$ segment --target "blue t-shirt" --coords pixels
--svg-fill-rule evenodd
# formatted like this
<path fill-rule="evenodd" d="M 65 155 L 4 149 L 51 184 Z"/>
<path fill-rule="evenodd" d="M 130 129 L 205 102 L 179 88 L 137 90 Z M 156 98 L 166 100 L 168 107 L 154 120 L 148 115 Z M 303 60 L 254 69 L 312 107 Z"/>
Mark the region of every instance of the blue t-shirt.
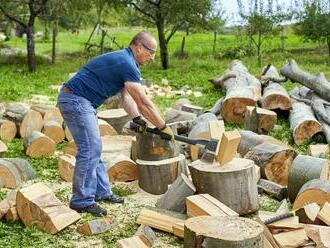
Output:
<path fill-rule="evenodd" d="M 81 68 L 79 72 L 65 84 L 74 94 L 84 97 L 91 102 L 93 107 L 96 108 L 103 104 L 107 98 L 115 95 L 124 88 L 124 83 L 128 81 L 140 83 L 141 74 L 138 65 L 130 48 L 126 48 L 118 51 L 103 54 L 91 60 Z"/>

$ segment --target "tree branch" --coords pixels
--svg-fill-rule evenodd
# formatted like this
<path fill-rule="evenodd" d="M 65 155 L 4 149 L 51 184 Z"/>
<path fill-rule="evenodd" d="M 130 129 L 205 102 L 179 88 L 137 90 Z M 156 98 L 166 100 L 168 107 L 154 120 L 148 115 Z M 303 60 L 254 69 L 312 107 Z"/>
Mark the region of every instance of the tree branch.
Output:
<path fill-rule="evenodd" d="M 166 43 L 168 43 L 177 30 L 184 24 L 183 22 L 181 23 L 176 26 L 174 26 L 169 35 L 166 39 Z"/>
<path fill-rule="evenodd" d="M 27 28 L 27 25 L 25 23 L 14 16 L 13 16 L 6 12 L 4 8 L 0 5 L 0 9 L 5 16 L 9 19 L 10 19 L 18 23 L 25 28 Z"/>
<path fill-rule="evenodd" d="M 138 5 L 131 1 L 130 1 L 127 3 L 133 6 L 133 7 L 141 13 L 149 17 L 155 21 L 156 21 L 156 18 L 151 14 L 145 11 L 138 6 Z"/>
<path fill-rule="evenodd" d="M 156 2 L 155 2 L 151 0 L 146 0 L 147 2 L 157 7 L 159 7 L 160 1 Z"/>
<path fill-rule="evenodd" d="M 36 11 L 35 10 L 35 15 L 38 15 L 42 10 L 42 9 L 47 2 L 49 0 L 43 0 L 41 3 L 41 4 L 40 8 Z"/>

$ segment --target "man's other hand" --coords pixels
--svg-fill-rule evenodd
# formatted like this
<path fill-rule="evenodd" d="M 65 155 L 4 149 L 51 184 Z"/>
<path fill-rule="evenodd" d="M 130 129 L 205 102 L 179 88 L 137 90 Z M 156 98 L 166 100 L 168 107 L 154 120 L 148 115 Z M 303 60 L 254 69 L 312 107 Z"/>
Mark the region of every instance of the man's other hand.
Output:
<path fill-rule="evenodd" d="M 174 140 L 174 135 L 172 129 L 166 125 L 163 128 L 159 129 L 161 138 L 164 139 L 172 141 Z"/>

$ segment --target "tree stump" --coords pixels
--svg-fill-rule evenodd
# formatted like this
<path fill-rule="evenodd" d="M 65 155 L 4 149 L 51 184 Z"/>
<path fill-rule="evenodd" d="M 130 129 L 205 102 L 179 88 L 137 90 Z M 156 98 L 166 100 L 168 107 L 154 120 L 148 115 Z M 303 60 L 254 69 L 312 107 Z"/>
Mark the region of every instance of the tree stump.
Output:
<path fill-rule="evenodd" d="M 275 144 L 269 143 L 263 143 L 256 146 L 251 149 L 244 157 L 245 158 L 253 160 L 258 167 L 259 165 L 262 178 L 264 178 L 279 184 L 286 186 L 288 183 L 288 179 L 290 167 L 294 158 L 296 154 L 294 150 L 287 147 Z"/>
<path fill-rule="evenodd" d="M 103 161 L 105 165 L 109 178 L 110 182 L 124 182 L 133 181 L 137 179 L 138 178 L 137 173 L 137 168 L 136 163 L 127 156 L 120 154 L 118 154 L 113 156 L 111 154 L 109 157 L 103 158 Z"/>
<path fill-rule="evenodd" d="M 205 216 L 204 216 L 189 218 L 185 223 L 184 228 L 184 248 L 210 248 L 217 247 L 236 248 L 240 247 L 249 248 L 264 248 L 263 226 L 255 221 L 246 218 L 236 217 Z"/>
<path fill-rule="evenodd" d="M 17 133 L 17 129 L 15 123 L 9 120 L 4 119 L 0 119 L 0 139 L 6 141 L 12 141 L 15 137 Z"/>
<path fill-rule="evenodd" d="M 37 157 L 45 157 L 53 155 L 55 151 L 55 142 L 51 139 L 45 135 L 40 132 L 36 131 L 34 131 L 24 138 L 24 147 L 26 155 L 36 158 Z"/>
<path fill-rule="evenodd" d="M 78 220 L 81 218 L 78 213 L 65 206 L 58 200 L 50 189 L 45 184 L 40 182 L 18 190 L 16 200 L 17 204 L 16 208 L 19 216 L 22 221 L 25 225 L 34 225 L 38 228 L 52 234 L 55 234 Z"/>
<path fill-rule="evenodd" d="M 265 109 L 249 106 L 247 106 L 246 115 L 245 113 L 244 129 L 252 131 L 261 134 L 266 134 L 270 132 L 274 127 L 276 123 L 277 119 L 277 114 L 273 111 L 272 111 Z"/>
<path fill-rule="evenodd" d="M 128 115 L 125 111 L 125 110 L 121 108 L 119 109 L 112 109 L 101 111 L 97 113 L 98 118 L 105 120 L 108 123 L 120 134 L 121 133 L 124 126 L 127 122 L 129 119 Z"/>
<path fill-rule="evenodd" d="M 188 197 L 194 194 L 196 190 L 194 185 L 192 183 L 188 177 L 183 174 L 180 174 L 177 178 L 172 184 L 163 196 L 157 201 L 156 206 L 156 207 L 160 208 L 177 212 L 184 213 L 186 212 L 186 197 Z"/>
<path fill-rule="evenodd" d="M 207 193 L 214 197 L 235 211 L 240 214 L 245 214 L 256 211 L 258 207 L 257 190 L 257 183 L 255 179 L 254 162 L 250 160 L 238 158 L 235 158 L 225 165 L 220 167 L 218 163 L 209 164 L 199 160 L 192 163 L 189 167 L 192 179 L 198 193 Z"/>
<path fill-rule="evenodd" d="M 173 183 L 176 179 L 178 175 L 179 161 L 186 159 L 181 153 L 178 157 L 154 161 L 149 161 L 138 159 L 136 159 L 139 182 L 139 187 L 148 193 L 156 195 L 163 194 L 168 190 L 168 185 Z"/>
<path fill-rule="evenodd" d="M 288 181 L 288 194 L 289 198 L 292 203 L 294 202 L 297 195 L 303 185 L 309 181 L 315 179 L 319 179 L 330 180 L 329 176 L 330 170 L 329 165 L 329 161 L 326 159 L 317 158 L 305 155 L 298 155 L 293 161 L 289 174 Z"/>
<path fill-rule="evenodd" d="M 167 123 L 171 123 L 183 121 L 187 121 L 196 119 L 197 115 L 196 114 L 184 111 L 175 109 L 168 109 L 165 113 L 165 122 Z"/>
<path fill-rule="evenodd" d="M 61 155 L 58 160 L 58 166 L 59 174 L 62 179 L 67 182 L 72 182 L 73 175 L 76 161 L 75 157 L 69 154 L 63 154 L 65 155 Z"/>
<path fill-rule="evenodd" d="M 100 119 L 98 119 L 99 130 L 100 132 L 100 136 L 110 135 L 111 136 L 118 135 L 117 131 L 109 124 L 104 120 Z"/>
<path fill-rule="evenodd" d="M 40 113 L 30 109 L 22 105 L 18 104 L 11 104 L 6 107 L 4 114 L 4 116 L 15 123 L 17 127 L 19 135 L 23 138 L 25 137 L 29 134 L 34 131 L 41 131 L 43 124 L 43 119 Z"/>
<path fill-rule="evenodd" d="M 50 121 L 54 121 L 62 125 L 63 121 L 64 121 L 59 109 L 52 106 L 42 105 L 33 105 L 35 106 L 31 106 L 31 109 L 36 111 L 40 113 L 42 115 L 43 119 L 43 125 L 44 125 Z"/>
<path fill-rule="evenodd" d="M 311 108 L 311 107 L 302 102 L 294 102 L 292 105 L 292 109 L 290 112 L 289 120 L 290 122 L 290 129 L 292 130 L 294 141 L 298 146 L 311 138 L 317 133 L 322 131 L 322 127 L 320 123 L 317 121 Z"/>
<path fill-rule="evenodd" d="M 50 138 L 57 144 L 63 141 L 65 137 L 65 134 L 61 124 L 55 121 L 50 121 L 46 123 L 45 124 L 42 131 L 43 135 L 44 134 Z"/>

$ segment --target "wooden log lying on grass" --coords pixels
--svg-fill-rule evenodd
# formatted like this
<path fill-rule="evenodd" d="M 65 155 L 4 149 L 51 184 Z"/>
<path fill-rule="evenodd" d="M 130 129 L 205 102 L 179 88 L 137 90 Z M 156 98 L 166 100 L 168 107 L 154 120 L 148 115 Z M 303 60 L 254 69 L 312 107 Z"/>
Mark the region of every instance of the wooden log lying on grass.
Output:
<path fill-rule="evenodd" d="M 63 205 L 55 196 L 51 189 L 43 183 L 36 183 L 29 186 L 18 190 L 16 200 L 17 204 L 17 208 L 18 214 L 20 218 L 25 225 L 34 225 L 38 228 L 52 234 L 55 234 L 78 220 L 81 218 L 78 213 Z"/>
<path fill-rule="evenodd" d="M 34 131 L 24 138 L 24 148 L 26 155 L 27 155 L 31 157 L 45 157 L 53 155 L 55 151 L 55 142 L 47 136 L 38 131 Z"/>
<path fill-rule="evenodd" d="M 281 146 L 276 144 L 268 143 L 262 143 L 262 144 L 255 146 L 243 157 L 252 160 L 260 167 L 261 177 L 282 185 L 287 185 L 288 183 L 289 170 L 293 160 L 296 155 L 295 151 L 285 146 Z"/>
<path fill-rule="evenodd" d="M 100 134 L 100 136 L 111 135 L 109 136 L 118 135 L 118 133 L 109 123 L 104 120 L 100 119 L 98 119 L 98 123 Z"/>
<path fill-rule="evenodd" d="M 181 98 L 177 100 L 172 104 L 172 108 L 174 109 L 181 110 L 182 106 L 182 105 L 187 104 L 192 104 L 190 100 L 186 98 Z"/>
<path fill-rule="evenodd" d="M 10 141 L 14 139 L 17 133 L 17 131 L 16 124 L 13 122 L 9 120 L 4 119 L 0 119 L 0 139 L 6 141 Z"/>
<path fill-rule="evenodd" d="M 181 110 L 184 111 L 196 114 L 198 116 L 202 114 L 203 113 L 203 109 L 202 107 L 190 104 L 184 104 L 181 106 Z"/>
<path fill-rule="evenodd" d="M 106 216 L 106 217 L 96 219 L 88 221 L 85 223 L 77 227 L 77 232 L 87 235 L 93 235 L 105 232 L 113 228 L 113 224 L 114 218 L 110 216 Z"/>
<path fill-rule="evenodd" d="M 197 115 L 193 113 L 188 112 L 176 109 L 168 109 L 165 113 L 165 122 L 167 123 L 171 123 L 183 121 L 187 121 L 196 119 Z"/>
<path fill-rule="evenodd" d="M 110 152 L 110 156 L 102 158 L 105 165 L 109 178 L 110 182 L 124 182 L 133 181 L 137 179 L 138 177 L 137 172 L 137 168 L 136 163 L 127 156 L 125 155 L 119 154 L 112 156 Z"/>
<path fill-rule="evenodd" d="M 328 160 L 324 159 L 317 158 L 305 155 L 298 155 L 293 161 L 290 170 L 288 180 L 288 194 L 289 198 L 292 203 L 294 202 L 297 195 L 302 186 L 309 181 L 315 179 L 320 179 L 329 180 L 330 165 Z"/>
<path fill-rule="evenodd" d="M 105 120 L 108 123 L 120 134 L 121 133 L 124 126 L 127 122 L 129 119 L 128 115 L 125 111 L 125 110 L 121 108 L 119 109 L 112 109 L 101 111 L 97 113 L 98 118 Z"/>
<path fill-rule="evenodd" d="M 72 181 L 75 165 L 76 160 L 75 157 L 69 154 L 63 154 L 65 155 L 61 155 L 58 160 L 58 166 L 59 174 L 62 179 L 67 182 L 71 182 Z"/>
<path fill-rule="evenodd" d="M 247 106 L 246 113 L 245 112 L 244 128 L 245 130 L 249 130 L 260 134 L 266 134 L 270 132 L 274 127 L 276 123 L 277 119 L 277 114 L 273 111 L 268 110 L 251 106 Z"/>
<path fill-rule="evenodd" d="M 255 221 L 246 218 L 236 217 L 205 216 L 189 218 L 185 223 L 184 232 L 184 248 L 199 247 L 219 247 L 234 248 L 239 247 L 260 248 L 264 248 L 263 235 L 263 226 Z M 234 234 L 235 238 L 232 238 Z"/>
<path fill-rule="evenodd" d="M 64 123 L 63 122 L 63 118 L 58 108 L 52 106 L 42 105 L 35 105 L 31 106 L 31 109 L 36 111 L 40 113 L 42 115 L 43 119 L 43 125 L 44 125 L 50 121 L 54 121 L 60 124 Z"/>
<path fill-rule="evenodd" d="M 258 193 L 266 193 L 272 196 L 278 200 L 282 200 L 286 198 L 287 196 L 287 188 L 279 184 L 264 179 L 260 179 L 258 182 Z"/>
<path fill-rule="evenodd" d="M 41 131 L 43 124 L 43 119 L 40 113 L 36 111 L 30 109 L 20 104 L 9 104 L 6 108 L 4 113 L 4 117 L 16 123 L 19 135 L 23 138 L 25 137 L 33 131 Z"/>
<path fill-rule="evenodd" d="M 10 208 L 12 208 L 16 206 L 16 200 L 17 190 L 13 190 L 9 192 L 6 198 L 1 201 L 0 202 L 0 220 L 6 215 Z"/>
<path fill-rule="evenodd" d="M 65 137 L 65 134 L 61 124 L 55 121 L 50 121 L 46 123 L 45 123 L 43 128 L 42 133 L 49 137 L 50 138 L 57 144 L 63 141 Z"/>

